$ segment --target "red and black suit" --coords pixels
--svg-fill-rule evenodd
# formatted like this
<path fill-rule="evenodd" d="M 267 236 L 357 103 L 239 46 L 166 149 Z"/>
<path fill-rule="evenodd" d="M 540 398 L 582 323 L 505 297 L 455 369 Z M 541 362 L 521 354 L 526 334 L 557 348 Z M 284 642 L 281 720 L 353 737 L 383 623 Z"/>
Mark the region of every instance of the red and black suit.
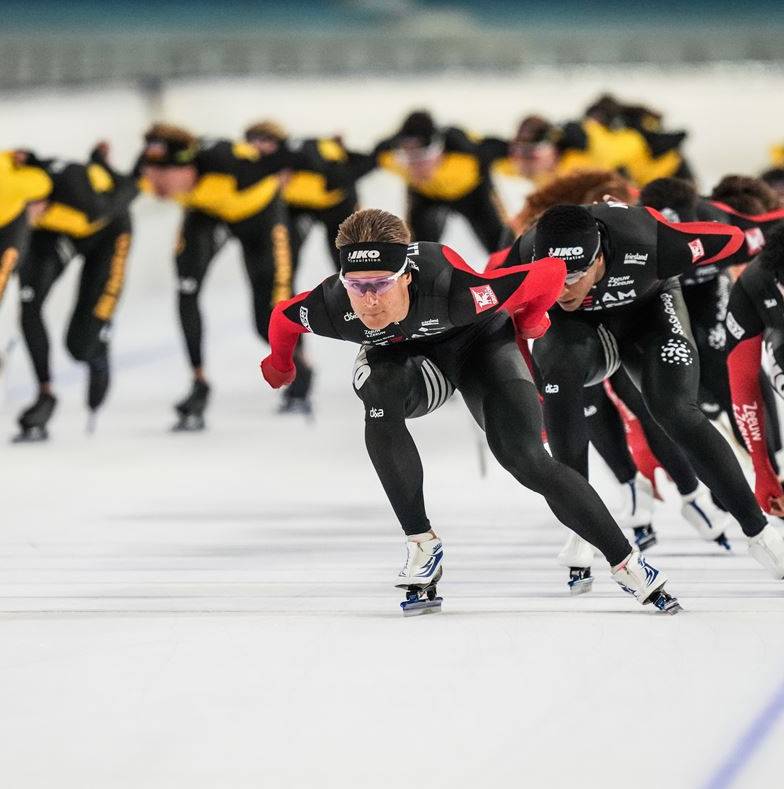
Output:
<path fill-rule="evenodd" d="M 554 456 L 586 475 L 588 436 L 583 409 L 582 388 L 607 378 L 622 366 L 636 385 L 649 412 L 673 444 L 681 448 L 698 475 L 738 521 L 750 537 L 762 530 L 766 522 L 728 445 L 698 407 L 699 359 L 678 277 L 696 266 L 729 265 L 748 259 L 742 230 L 715 222 L 671 223 L 653 209 L 613 203 L 587 206 L 599 228 L 605 272 L 577 311 L 569 313 L 555 306 L 551 311 L 552 329 L 533 345 L 533 356 L 541 381 L 546 426 Z M 515 265 L 533 258 L 533 229 L 514 244 L 505 265 Z M 617 393 L 636 414 L 633 387 L 615 386 Z M 663 461 L 667 453 L 648 435 L 652 450 Z"/>
<path fill-rule="evenodd" d="M 486 433 L 489 446 L 498 460 L 521 484 L 544 495 L 555 516 L 601 550 L 611 564 L 619 564 L 630 552 L 629 544 L 596 493 L 581 476 L 551 459 L 541 444 L 541 413 L 537 393 L 515 342 L 515 331 L 508 313 L 516 312 L 518 327 L 534 336 L 547 328 L 546 312 L 561 290 L 565 276 L 563 262 L 549 259 L 484 275 L 474 272 L 452 249 L 430 241 L 410 245 L 406 254 L 412 278 L 409 288 L 410 308 L 405 318 L 380 330 L 367 329 L 353 312 L 347 293 L 336 274 L 313 290 L 275 307 L 270 326 L 271 355 L 261 366 L 270 381 L 268 366 L 283 373 L 293 369 L 292 353 L 300 334 L 308 332 L 357 343 L 361 346 L 354 371 L 353 387 L 364 405 L 366 445 L 372 461 L 397 516 L 407 535 L 423 533 L 431 528 L 424 507 L 422 462 L 404 420 L 427 414 L 441 405 L 457 388 L 475 419 Z"/>

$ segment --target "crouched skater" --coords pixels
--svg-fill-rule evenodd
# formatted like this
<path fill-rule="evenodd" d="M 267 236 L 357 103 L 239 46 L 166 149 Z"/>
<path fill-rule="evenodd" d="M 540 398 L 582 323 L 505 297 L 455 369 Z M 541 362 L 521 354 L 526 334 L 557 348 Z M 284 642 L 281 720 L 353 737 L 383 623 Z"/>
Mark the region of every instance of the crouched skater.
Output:
<path fill-rule="evenodd" d="M 436 587 L 443 570 L 443 546 L 428 519 L 424 504 L 422 463 L 405 421 L 437 410 L 457 389 L 485 434 L 494 456 L 522 485 L 543 495 L 557 518 L 603 553 L 620 587 L 641 602 L 669 612 L 680 610 L 677 600 L 664 591 L 666 577 L 633 549 L 601 500 L 581 474 L 551 458 L 541 443 L 542 416 L 537 392 L 515 341 L 515 330 L 527 337 L 540 337 L 549 327 L 547 312 L 564 287 L 565 267 L 561 260 L 549 258 L 483 275 L 474 271 L 450 248 L 434 242 L 410 243 L 410 231 L 401 219 L 384 211 L 372 209 L 355 212 L 342 223 L 336 240 L 342 268 L 315 288 L 274 307 L 269 330 L 271 353 L 260 363 L 264 379 L 275 388 L 291 383 L 297 373 L 292 356 L 300 335 L 307 332 L 358 343 L 361 347 L 354 367 L 353 386 L 365 409 L 365 441 L 370 458 L 406 535 L 407 557 L 395 585 L 407 591 L 401 606 L 406 614 L 440 610 Z"/>

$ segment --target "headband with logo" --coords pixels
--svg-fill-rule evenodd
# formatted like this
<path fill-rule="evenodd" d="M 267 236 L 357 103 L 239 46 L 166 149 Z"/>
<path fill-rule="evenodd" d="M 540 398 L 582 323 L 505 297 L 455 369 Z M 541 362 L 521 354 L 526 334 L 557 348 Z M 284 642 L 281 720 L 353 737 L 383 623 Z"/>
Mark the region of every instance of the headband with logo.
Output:
<path fill-rule="evenodd" d="M 405 244 L 385 242 L 365 242 L 342 246 L 339 251 L 341 272 L 343 274 L 359 271 L 382 271 L 397 272 L 405 265 L 408 246 Z"/>

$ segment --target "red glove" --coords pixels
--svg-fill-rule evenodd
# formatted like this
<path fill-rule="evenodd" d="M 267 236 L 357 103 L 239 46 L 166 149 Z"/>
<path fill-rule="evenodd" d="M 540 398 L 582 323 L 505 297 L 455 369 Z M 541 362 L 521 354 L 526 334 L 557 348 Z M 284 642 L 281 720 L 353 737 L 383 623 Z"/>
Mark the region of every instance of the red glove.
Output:
<path fill-rule="evenodd" d="M 763 473 L 757 468 L 755 476 L 755 496 L 762 509 L 768 513 L 778 514 L 780 507 L 780 500 L 784 493 L 782 486 L 771 468 L 769 473 Z"/>
<path fill-rule="evenodd" d="M 542 337 L 550 327 L 551 323 L 549 316 L 545 313 L 540 322 L 534 326 L 526 326 L 520 321 L 515 321 L 518 335 L 525 339 L 532 339 L 534 340 Z"/>
<path fill-rule="evenodd" d="M 275 368 L 272 363 L 271 355 L 262 360 L 260 366 L 261 372 L 264 378 L 271 387 L 276 389 L 289 384 L 296 378 L 296 366 L 292 364 L 289 370 L 285 371 L 281 371 Z"/>

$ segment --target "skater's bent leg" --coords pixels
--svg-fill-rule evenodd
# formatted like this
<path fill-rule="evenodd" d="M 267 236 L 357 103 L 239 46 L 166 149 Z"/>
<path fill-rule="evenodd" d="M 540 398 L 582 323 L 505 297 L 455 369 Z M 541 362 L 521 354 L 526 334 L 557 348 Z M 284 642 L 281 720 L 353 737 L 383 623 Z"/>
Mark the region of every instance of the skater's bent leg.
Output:
<path fill-rule="evenodd" d="M 698 404 L 699 366 L 697 354 L 679 288 L 660 294 L 660 308 L 654 318 L 656 325 L 643 342 L 642 393 L 653 416 L 662 427 L 686 452 L 698 475 L 737 520 L 747 536 L 756 536 L 768 522 L 758 505 L 730 446 L 700 409 Z"/>
<path fill-rule="evenodd" d="M 185 217 L 176 252 L 176 265 L 178 280 L 178 303 L 179 315 L 188 357 L 196 378 L 202 378 L 203 359 L 202 344 L 203 333 L 202 318 L 199 303 L 201 288 L 210 263 L 220 246 L 217 236 L 219 223 L 209 217 L 189 211 Z"/>
<path fill-rule="evenodd" d="M 661 427 L 652 416 L 640 392 L 625 370 L 621 368 L 610 379 L 613 389 L 626 406 L 638 419 L 649 447 L 664 469 L 672 479 L 681 495 L 689 495 L 697 489 L 698 481 L 694 468 L 684 452 Z"/>
<path fill-rule="evenodd" d="M 423 468 L 417 448 L 405 423 L 406 416 L 415 413 L 426 398 L 423 379 L 414 361 L 406 355 L 379 349 L 370 349 L 366 354 L 364 348 L 358 357 L 354 377 L 354 388 L 365 407 L 365 443 L 371 460 L 394 511 L 406 535 L 411 536 L 430 532 L 431 526 L 425 511 L 423 492 Z"/>
<path fill-rule="evenodd" d="M 543 495 L 557 519 L 602 552 L 611 566 L 621 563 L 631 552 L 631 546 L 599 496 L 583 475 L 556 460 L 547 453 L 541 442 L 542 415 L 537 393 L 513 339 L 504 342 L 487 344 L 474 350 L 461 375 L 460 389 L 473 414 L 479 415 L 479 424 L 484 427 L 490 448 L 499 463 L 524 486 Z"/>
<path fill-rule="evenodd" d="M 604 460 L 620 484 L 628 483 L 636 477 L 637 469 L 628 447 L 625 429 L 620 415 L 606 393 L 602 383 L 583 389 L 585 413 L 590 441 Z"/>
<path fill-rule="evenodd" d="M 24 338 L 41 391 L 49 392 L 51 379 L 49 363 L 50 344 L 42 313 L 43 306 L 52 286 L 64 269 L 64 263 L 58 252 L 56 234 L 39 231 L 32 234 L 29 253 L 19 270 L 21 310 L 21 326 Z"/>

